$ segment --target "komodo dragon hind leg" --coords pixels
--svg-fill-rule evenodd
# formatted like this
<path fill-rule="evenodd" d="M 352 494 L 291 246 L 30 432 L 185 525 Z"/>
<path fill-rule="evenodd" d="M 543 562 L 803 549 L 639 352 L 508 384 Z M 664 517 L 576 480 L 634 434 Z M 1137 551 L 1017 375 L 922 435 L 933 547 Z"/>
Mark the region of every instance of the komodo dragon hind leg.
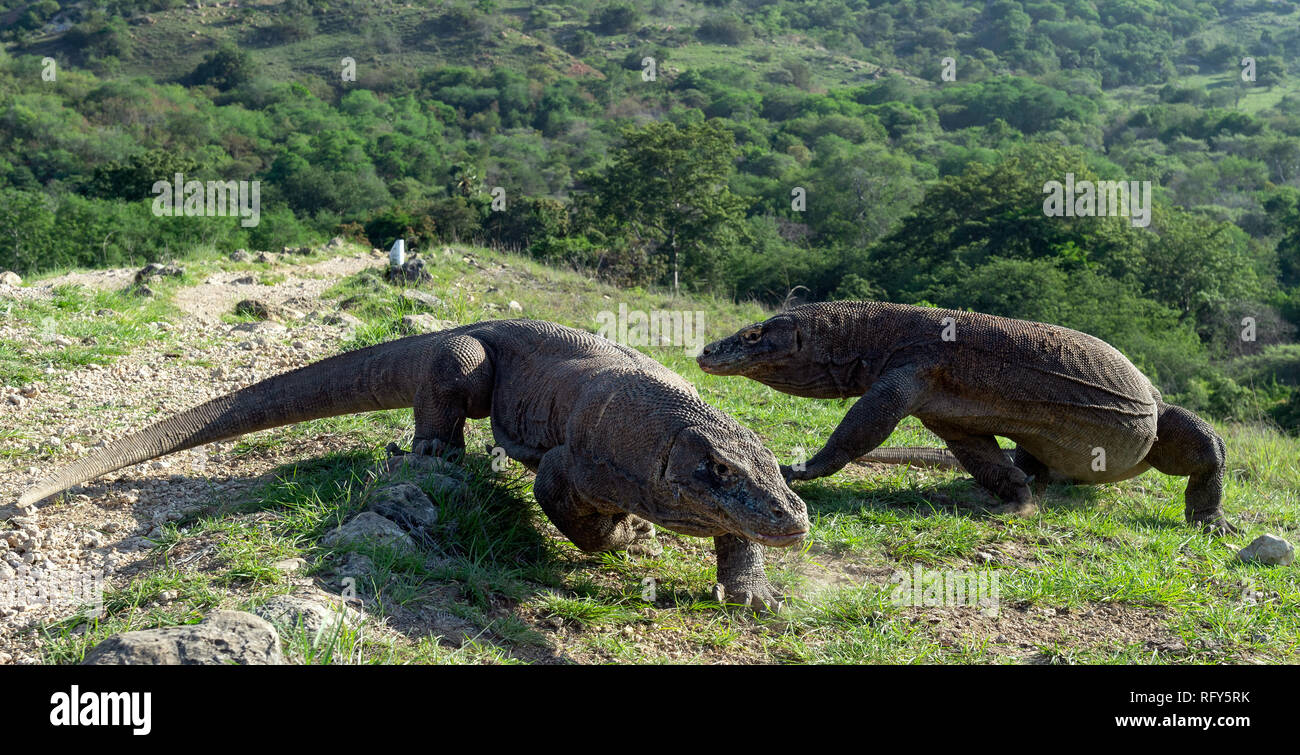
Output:
<path fill-rule="evenodd" d="M 414 401 L 415 437 L 412 446 L 413 454 L 452 456 L 462 453 L 465 445 L 464 432 L 466 417 L 484 417 L 489 413 L 493 379 L 491 363 L 480 342 L 468 336 L 457 336 L 439 343 L 430 361 L 428 377 L 416 394 Z"/>
<path fill-rule="evenodd" d="M 633 545 L 653 540 L 655 536 L 654 526 L 649 521 L 628 513 L 609 514 L 600 511 L 582 499 L 569 479 L 567 472 L 573 461 L 565 446 L 550 449 L 542 458 L 533 487 L 535 498 L 548 517 L 565 536 L 582 550 L 589 552 L 602 552 L 624 550 Z"/>
<path fill-rule="evenodd" d="M 1224 442 L 1208 423 L 1192 412 L 1176 405 L 1162 403 L 1159 409 L 1156 440 L 1145 459 L 1152 467 L 1165 474 L 1190 477 L 1185 492 L 1185 518 L 1188 523 L 1200 526 L 1210 532 L 1232 533 L 1238 530 L 1224 518 L 1221 506 L 1226 451 Z"/>
<path fill-rule="evenodd" d="M 1026 471 L 1010 460 L 992 435 L 964 435 L 942 428 L 937 429 L 928 422 L 928 427 L 942 438 L 957 459 L 978 484 L 999 498 L 1003 504 L 993 509 L 994 513 L 1011 513 L 1020 516 L 1031 516 L 1035 511 Z"/>

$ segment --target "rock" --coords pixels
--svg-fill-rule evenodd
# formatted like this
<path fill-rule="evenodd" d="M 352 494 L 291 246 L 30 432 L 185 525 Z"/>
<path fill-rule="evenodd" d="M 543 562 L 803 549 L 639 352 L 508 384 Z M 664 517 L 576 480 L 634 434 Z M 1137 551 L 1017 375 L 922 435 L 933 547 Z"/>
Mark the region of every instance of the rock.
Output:
<path fill-rule="evenodd" d="M 439 320 L 428 314 L 403 315 L 399 328 L 406 333 L 424 333 L 437 332 L 451 327 L 455 327 L 455 323 Z"/>
<path fill-rule="evenodd" d="M 522 312 L 523 308 L 521 304 L 515 300 L 511 300 L 508 304 L 509 309 L 513 312 Z"/>
<path fill-rule="evenodd" d="M 234 309 L 235 314 L 241 316 L 250 316 L 260 320 L 266 320 L 270 318 L 272 314 L 271 308 L 261 301 L 250 299 L 246 299 L 237 303 Z"/>
<path fill-rule="evenodd" d="M 328 325 L 351 327 L 359 327 L 364 324 L 360 319 L 350 314 L 342 312 L 326 314 L 322 319 L 322 322 Z"/>
<path fill-rule="evenodd" d="M 272 625 L 261 617 L 238 611 L 218 611 L 210 614 L 201 624 L 128 632 L 109 637 L 91 650 L 82 665 L 228 665 L 232 662 L 241 665 L 284 665 L 284 660 L 279 637 Z"/>
<path fill-rule="evenodd" d="M 6 396 L 6 401 L 11 404 L 19 408 L 23 407 L 27 399 L 17 394 L 13 394 Z"/>
<path fill-rule="evenodd" d="M 234 262 L 248 262 L 251 258 L 247 251 L 243 249 L 239 249 L 232 253 L 229 257 L 230 260 Z"/>
<path fill-rule="evenodd" d="M 409 533 L 430 535 L 434 532 L 438 519 L 438 511 L 428 496 L 417 486 L 411 483 L 398 483 L 377 489 L 371 493 L 367 509 L 397 524 Z"/>
<path fill-rule="evenodd" d="M 407 473 L 417 476 L 422 477 L 432 474 L 437 474 L 463 481 L 468 480 L 468 474 L 464 468 L 451 461 L 440 457 L 427 455 L 400 453 L 392 456 L 384 462 L 384 475 L 388 477 L 397 477 Z M 391 448 L 396 448 L 394 443 Z"/>
<path fill-rule="evenodd" d="M 244 276 L 231 281 L 231 285 L 252 285 L 256 284 L 256 279 L 252 276 Z"/>
<path fill-rule="evenodd" d="M 343 604 L 332 605 L 301 597 L 289 595 L 279 595 L 272 598 L 262 605 L 254 609 L 254 613 L 270 622 L 283 632 L 305 630 L 313 639 L 314 644 L 335 636 L 343 627 L 356 627 L 362 620 L 361 614 Z"/>
<path fill-rule="evenodd" d="M 342 547 L 370 542 L 386 545 L 401 550 L 414 550 L 415 545 L 410 536 L 396 524 L 373 512 L 363 511 L 349 522 L 327 533 L 319 542 L 326 547 Z"/>
<path fill-rule="evenodd" d="M 22 281 L 21 277 L 11 271 L 6 271 L 0 274 L 0 285 L 15 287 L 21 286 Z"/>
<path fill-rule="evenodd" d="M 275 562 L 272 567 L 278 571 L 288 573 L 292 573 L 306 569 L 307 565 L 306 560 L 300 557 L 295 557 Z"/>
<path fill-rule="evenodd" d="M 341 248 L 346 245 L 346 241 L 341 237 L 336 236 L 329 241 L 326 245 L 326 248 L 332 250 Z"/>
<path fill-rule="evenodd" d="M 1271 534 L 1264 534 L 1257 538 L 1237 553 L 1237 557 L 1243 561 L 1285 566 L 1291 564 L 1294 560 L 1295 555 L 1293 546 L 1285 539 Z"/>
<path fill-rule="evenodd" d="M 147 286 L 143 285 L 136 285 L 129 288 L 129 292 L 136 296 L 143 298 L 150 298 L 155 296 L 155 292 Z"/>
<path fill-rule="evenodd" d="M 259 252 L 255 259 L 256 262 L 265 264 L 276 263 L 276 257 L 274 254 L 266 252 Z"/>
<path fill-rule="evenodd" d="M 279 323 L 267 320 L 242 323 L 236 325 L 232 328 L 232 332 L 247 332 L 273 336 L 282 335 L 288 331 L 287 327 Z"/>
<path fill-rule="evenodd" d="M 184 275 L 184 269 L 172 263 L 165 264 L 157 263 L 149 263 L 139 270 L 134 277 L 134 284 L 141 285 L 155 276 L 164 277 L 178 277 Z"/>
<path fill-rule="evenodd" d="M 337 577 L 345 579 L 362 579 L 372 574 L 374 570 L 373 560 L 368 556 L 358 553 L 349 553 L 339 563 L 333 572 Z"/>
<path fill-rule="evenodd" d="M 438 297 L 429 293 L 415 289 L 404 289 L 402 293 L 403 298 L 425 307 L 432 309 L 440 308 L 444 302 Z"/>
<path fill-rule="evenodd" d="M 424 261 L 419 258 L 411 258 L 399 267 L 388 267 L 384 273 L 385 279 L 391 283 L 419 283 L 431 281 L 432 277 L 427 271 Z"/>

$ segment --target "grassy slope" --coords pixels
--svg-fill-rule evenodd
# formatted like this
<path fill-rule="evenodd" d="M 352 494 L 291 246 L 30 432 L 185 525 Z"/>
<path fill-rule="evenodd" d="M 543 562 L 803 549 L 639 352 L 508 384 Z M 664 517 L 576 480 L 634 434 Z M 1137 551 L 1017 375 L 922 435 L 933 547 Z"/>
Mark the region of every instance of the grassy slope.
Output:
<path fill-rule="evenodd" d="M 443 501 L 442 532 L 415 557 L 372 550 L 377 573 L 360 587 L 371 615 L 384 618 L 399 634 L 346 632 L 321 648 L 300 639 L 293 644 L 307 662 L 1122 662 L 1300 661 L 1297 569 L 1239 564 L 1225 544 L 1182 526 L 1182 480 L 1153 473 L 1109 487 L 1048 489 L 1037 518 L 1014 521 L 980 514 L 982 497 L 962 474 L 856 467 L 798 488 L 814 518 L 813 536 L 802 552 L 770 551 L 769 573 L 796 597 L 781 617 L 760 619 L 720 608 L 708 600 L 714 566 L 709 542 L 662 532 L 660 557 L 582 554 L 560 538 L 531 500 L 530 477 L 516 465 L 497 476 L 477 452 L 471 504 Z M 237 507 L 214 499 L 209 514 L 168 526 L 149 570 L 107 598 L 108 617 L 82 626 L 78 618 L 47 629 L 46 659 L 73 662 L 112 631 L 190 621 L 217 605 L 246 607 L 291 587 L 271 563 L 302 554 L 323 583 L 338 589 L 333 572 L 339 556 L 315 543 L 322 534 L 364 505 L 365 477 L 390 439 L 410 443 L 409 411 L 316 421 L 247 437 L 238 453 L 273 454 L 307 436 L 329 439 L 333 453 L 283 463 L 274 482 Z M 620 290 L 516 257 L 475 250 L 438 258 L 432 290 L 446 302 L 433 315 L 462 321 L 505 316 L 512 298 L 530 315 L 595 330 L 598 310 L 673 308 L 704 311 L 710 338 L 763 316 L 757 307 Z M 1231 463 L 1224 508 L 1246 533 L 1228 541 L 1239 546 L 1265 531 L 1299 538 L 1300 442 L 1257 427 L 1225 427 Z M 759 432 L 782 459 L 799 447 L 814 451 L 836 426 L 849 402 L 798 400 L 745 380 L 705 376 L 681 348 L 649 348 L 649 352 L 696 384 L 704 397 Z M 890 601 L 889 574 L 923 568 L 977 570 L 1000 578 L 1001 619 L 984 618 L 971 609 L 898 607 Z M 368 323 L 344 349 L 396 336 L 396 323 L 415 306 L 362 274 L 339 284 L 334 294 L 361 297 L 352 311 Z M 935 440 L 910 418 L 889 438 L 888 445 L 929 444 Z M 203 570 L 185 565 L 183 556 L 215 542 L 221 556 Z M 188 263 L 191 280 L 233 264 L 211 258 Z M 472 452 L 491 440 L 485 420 L 468 430 Z M 656 601 L 642 600 L 642 579 L 658 580 Z M 179 590 L 180 599 L 160 604 L 154 600 L 162 590 Z"/>

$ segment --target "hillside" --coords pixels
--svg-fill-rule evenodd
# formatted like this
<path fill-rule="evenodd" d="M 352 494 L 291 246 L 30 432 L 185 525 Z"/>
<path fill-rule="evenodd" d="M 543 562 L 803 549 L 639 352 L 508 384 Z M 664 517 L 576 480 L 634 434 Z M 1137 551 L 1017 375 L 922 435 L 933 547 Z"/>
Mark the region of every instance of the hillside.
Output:
<path fill-rule="evenodd" d="M 807 500 L 815 526 L 803 549 L 768 552 L 768 572 L 792 597 L 782 615 L 757 619 L 712 603 L 713 559 L 709 542 L 661 531 L 662 554 L 581 554 L 550 525 L 531 498 L 531 477 L 516 464 L 493 472 L 486 420 L 469 423 L 469 498 L 459 500 L 424 482 L 439 507 L 436 529 L 412 554 L 382 547 L 330 547 L 323 535 L 361 509 L 381 479 L 385 444 L 411 442 L 409 410 L 309 422 L 177 454 L 112 474 L 30 512 L 1 507 L 0 561 L 44 570 L 104 568 L 108 590 L 102 619 L 0 605 L 0 663 L 73 663 L 110 633 L 190 622 L 219 608 L 255 608 L 290 594 L 318 604 L 338 603 L 351 583 L 361 622 L 315 640 L 307 629 L 285 629 L 286 652 L 299 663 L 513 663 L 663 662 L 1119 663 L 1298 662 L 1300 580 L 1293 569 L 1239 563 L 1231 551 L 1263 532 L 1300 538 L 1300 441 L 1254 425 L 1220 425 L 1230 460 L 1223 509 L 1244 531 L 1220 541 L 1182 525 L 1182 480 L 1150 472 L 1132 481 L 1093 488 L 1050 487 L 1030 520 L 987 516 L 987 500 L 964 475 L 861 465 L 795 489 Z M 238 262 L 211 249 L 194 251 L 180 275 L 149 282 L 152 298 L 123 293 L 135 268 L 57 271 L 0 290 L 0 396 L 0 434 L 0 500 L 10 501 L 29 481 L 100 443 L 207 398 L 342 350 L 396 337 L 412 315 L 418 327 L 515 315 L 549 319 L 595 331 L 602 312 L 667 310 L 701 312 L 709 338 L 765 316 L 757 305 L 616 286 L 515 255 L 463 245 L 438 246 L 426 254 L 434 280 L 412 297 L 374 274 L 386 258 L 363 247 L 332 245 Z M 848 408 L 845 402 L 798 400 L 749 381 L 703 375 L 682 346 L 645 348 L 696 385 L 705 399 L 757 431 L 781 459 L 819 446 Z M 891 580 L 914 569 L 979 571 L 999 576 L 1000 613 L 895 605 Z M 887 445 L 934 443 L 914 420 L 907 420 Z M 232 313 L 245 298 L 261 301 L 278 314 L 268 322 Z M 646 600 L 645 578 L 655 579 L 656 593 Z"/>

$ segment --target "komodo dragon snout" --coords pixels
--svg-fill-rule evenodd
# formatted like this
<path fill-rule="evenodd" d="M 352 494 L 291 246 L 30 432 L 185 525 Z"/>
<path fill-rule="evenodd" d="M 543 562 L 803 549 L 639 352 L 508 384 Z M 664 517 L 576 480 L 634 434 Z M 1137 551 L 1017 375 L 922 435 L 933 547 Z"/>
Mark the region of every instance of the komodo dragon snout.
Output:
<path fill-rule="evenodd" d="M 665 481 L 678 499 L 671 508 L 689 514 L 692 519 L 708 518 L 707 526 L 723 532 L 734 532 L 761 544 L 777 547 L 789 546 L 803 539 L 810 527 L 806 505 L 784 482 L 776 457 L 750 432 L 738 425 L 721 431 L 709 426 L 688 426 L 679 433 L 672 446 L 664 473 Z M 663 523 L 672 529 L 672 522 Z"/>

